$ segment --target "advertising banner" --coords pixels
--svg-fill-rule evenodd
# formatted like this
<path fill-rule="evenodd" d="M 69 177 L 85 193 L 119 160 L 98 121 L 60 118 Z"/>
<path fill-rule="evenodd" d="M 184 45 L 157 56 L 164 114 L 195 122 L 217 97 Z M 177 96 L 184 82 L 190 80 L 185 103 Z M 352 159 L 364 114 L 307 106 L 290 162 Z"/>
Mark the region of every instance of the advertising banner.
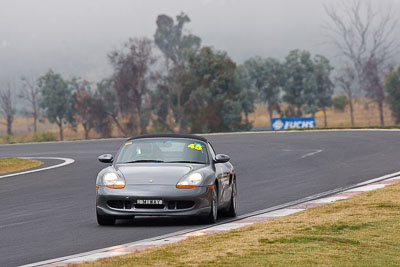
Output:
<path fill-rule="evenodd" d="M 271 122 L 271 126 L 273 130 L 298 129 L 303 128 L 314 128 L 316 127 L 315 118 L 313 117 L 290 117 L 288 118 L 272 118 Z"/>

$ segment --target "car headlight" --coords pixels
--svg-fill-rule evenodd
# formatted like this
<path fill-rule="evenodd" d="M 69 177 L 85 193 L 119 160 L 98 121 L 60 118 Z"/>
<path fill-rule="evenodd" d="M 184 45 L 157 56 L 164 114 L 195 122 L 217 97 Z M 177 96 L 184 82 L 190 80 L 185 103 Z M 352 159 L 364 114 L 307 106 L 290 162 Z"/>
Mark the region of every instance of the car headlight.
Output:
<path fill-rule="evenodd" d="M 110 172 L 103 174 L 103 182 L 106 187 L 116 189 L 120 188 L 124 188 L 126 184 L 124 179 L 120 177 L 115 173 L 111 172 Z"/>
<path fill-rule="evenodd" d="M 193 173 L 183 178 L 176 186 L 177 188 L 184 189 L 188 189 L 197 187 L 202 181 L 203 180 L 203 176 L 199 173 Z"/>

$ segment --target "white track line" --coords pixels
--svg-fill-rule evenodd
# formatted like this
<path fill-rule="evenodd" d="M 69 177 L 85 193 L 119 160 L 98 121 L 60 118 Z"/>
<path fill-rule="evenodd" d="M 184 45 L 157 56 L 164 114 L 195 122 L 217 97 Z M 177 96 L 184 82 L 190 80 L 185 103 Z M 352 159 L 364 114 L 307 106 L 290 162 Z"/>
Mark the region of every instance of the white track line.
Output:
<path fill-rule="evenodd" d="M 323 151 L 324 150 L 320 149 L 319 150 L 309 153 L 306 154 L 301 157 L 302 159 L 307 157 L 312 156 L 319 153 Z"/>
<path fill-rule="evenodd" d="M 46 167 L 37 169 L 31 170 L 15 173 L 4 175 L 0 176 L 0 180 L 1 179 L 14 176 L 26 174 L 42 171 L 52 169 L 62 167 L 73 163 L 76 161 L 73 159 L 68 158 L 48 157 L 21 157 L 19 158 L 32 159 L 43 159 L 60 160 L 65 162 L 59 164 Z"/>

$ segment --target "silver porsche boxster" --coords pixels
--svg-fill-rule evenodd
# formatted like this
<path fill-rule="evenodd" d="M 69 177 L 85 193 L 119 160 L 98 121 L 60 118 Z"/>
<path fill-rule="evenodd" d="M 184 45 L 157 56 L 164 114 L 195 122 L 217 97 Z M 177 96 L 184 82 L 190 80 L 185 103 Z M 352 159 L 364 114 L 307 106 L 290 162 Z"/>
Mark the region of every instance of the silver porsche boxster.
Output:
<path fill-rule="evenodd" d="M 170 134 L 159 134 L 155 135 L 142 135 L 131 138 L 124 142 L 115 157 L 110 154 L 105 154 L 98 157 L 99 161 L 112 164 L 99 172 L 96 182 L 96 209 L 98 225 L 113 225 L 117 219 L 132 219 L 136 216 L 196 216 L 206 223 L 214 223 L 217 219 L 218 213 L 222 212 L 229 216 L 236 216 L 237 208 L 237 197 L 236 174 L 228 156 L 223 154 L 216 154 L 212 146 L 206 138 L 194 135 Z"/>

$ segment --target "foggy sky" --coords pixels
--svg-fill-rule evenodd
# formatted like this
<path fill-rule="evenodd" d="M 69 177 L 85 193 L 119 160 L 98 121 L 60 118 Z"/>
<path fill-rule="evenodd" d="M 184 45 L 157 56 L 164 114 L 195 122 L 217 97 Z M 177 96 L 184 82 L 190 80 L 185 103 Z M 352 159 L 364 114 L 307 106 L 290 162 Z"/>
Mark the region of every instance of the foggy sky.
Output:
<path fill-rule="evenodd" d="M 322 25 L 328 20 L 323 9 L 324 4 L 337 4 L 339 0 L 184 0 L 29 0 L 0 0 L 0 85 L 20 80 L 21 75 L 36 78 L 42 75 L 51 68 L 67 78 L 78 76 L 93 81 L 106 77 L 110 72 L 107 55 L 111 50 L 120 48 L 129 37 L 152 37 L 156 28 L 155 20 L 158 14 L 166 14 L 173 17 L 184 11 L 192 20 L 187 27 L 192 33 L 201 37 L 203 45 L 210 45 L 217 49 L 226 51 L 236 62 L 241 63 L 248 58 L 257 55 L 264 57 L 284 58 L 291 49 L 304 49 L 325 55 L 336 64 L 339 62 L 338 53 L 333 47 L 326 44 L 327 39 L 323 35 Z M 400 0 L 374 0 L 377 9 L 391 3 L 400 15 Z"/>

